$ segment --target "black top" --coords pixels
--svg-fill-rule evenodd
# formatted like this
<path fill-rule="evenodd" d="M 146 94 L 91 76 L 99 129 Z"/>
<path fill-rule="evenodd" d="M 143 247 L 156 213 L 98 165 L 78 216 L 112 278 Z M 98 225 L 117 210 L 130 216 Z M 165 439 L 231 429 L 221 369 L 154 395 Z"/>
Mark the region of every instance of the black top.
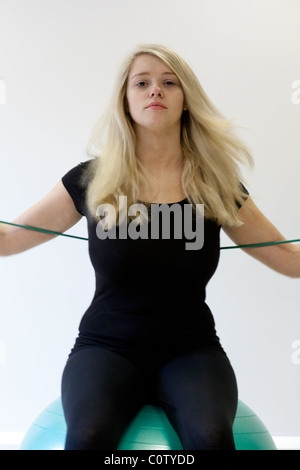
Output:
<path fill-rule="evenodd" d="M 189 349 L 209 344 L 219 347 L 219 340 L 216 334 L 214 320 L 210 310 L 205 301 L 205 288 L 217 267 L 220 253 L 219 248 L 220 225 L 212 220 L 204 219 L 204 243 L 202 248 L 197 250 L 187 250 L 185 235 L 180 239 L 174 238 L 174 230 L 165 238 L 154 239 L 150 237 L 133 239 L 128 236 L 122 239 L 116 238 L 100 239 L 96 233 L 97 221 L 89 216 L 85 202 L 85 195 L 89 179 L 85 175 L 89 162 L 85 162 L 70 170 L 61 180 L 73 200 L 77 211 L 87 217 L 90 258 L 95 272 L 95 293 L 92 301 L 81 321 L 75 349 L 82 346 L 97 345 L 126 355 L 131 358 L 145 358 L 168 356 Z M 186 199 L 178 203 L 183 210 L 188 203 Z M 156 206 L 171 206 L 171 204 L 155 205 Z"/>

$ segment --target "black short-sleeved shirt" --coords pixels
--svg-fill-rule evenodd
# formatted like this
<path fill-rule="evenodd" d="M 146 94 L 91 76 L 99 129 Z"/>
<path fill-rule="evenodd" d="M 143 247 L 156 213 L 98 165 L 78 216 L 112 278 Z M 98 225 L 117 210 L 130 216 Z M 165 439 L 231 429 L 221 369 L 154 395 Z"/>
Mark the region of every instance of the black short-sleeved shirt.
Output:
<path fill-rule="evenodd" d="M 87 217 L 90 258 L 95 272 L 95 291 L 94 296 L 80 323 L 79 334 L 73 351 L 80 347 L 95 345 L 121 353 L 132 359 L 137 358 L 147 361 L 154 357 L 170 356 L 179 352 L 209 344 L 219 346 L 219 340 L 216 334 L 213 316 L 205 301 L 205 287 L 217 268 L 219 258 L 219 248 L 220 226 L 212 220 L 204 219 L 204 243 L 202 248 L 197 250 L 187 250 L 185 234 L 181 239 L 175 238 L 174 231 L 164 239 L 161 233 L 159 239 L 147 238 L 117 238 L 100 239 L 97 234 L 97 221 L 89 216 L 86 206 L 85 198 L 88 181 L 86 171 L 91 161 L 80 164 L 68 172 L 61 180 L 73 200 L 78 212 Z M 178 202 L 183 212 L 188 201 L 184 200 Z"/>

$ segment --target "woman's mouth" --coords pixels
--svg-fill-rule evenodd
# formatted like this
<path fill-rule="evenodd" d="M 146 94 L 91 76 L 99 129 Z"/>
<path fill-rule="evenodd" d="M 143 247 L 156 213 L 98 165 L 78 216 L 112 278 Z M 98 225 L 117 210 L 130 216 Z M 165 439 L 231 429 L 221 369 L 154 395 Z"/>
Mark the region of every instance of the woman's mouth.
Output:
<path fill-rule="evenodd" d="M 147 109 L 158 109 L 156 110 L 162 109 L 166 109 L 166 105 L 165 107 L 161 102 L 151 102 L 147 107 Z"/>

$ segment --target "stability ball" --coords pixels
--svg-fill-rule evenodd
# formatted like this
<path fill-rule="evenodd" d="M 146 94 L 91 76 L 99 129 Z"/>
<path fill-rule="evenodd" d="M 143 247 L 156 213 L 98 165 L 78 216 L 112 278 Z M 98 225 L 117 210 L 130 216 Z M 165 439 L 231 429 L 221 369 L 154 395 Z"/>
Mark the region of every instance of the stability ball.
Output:
<path fill-rule="evenodd" d="M 123 435 L 117 450 L 181 450 L 182 446 L 177 435 L 163 410 L 158 407 L 145 405 L 133 420 Z M 61 400 L 59 397 L 47 407 L 36 419 L 28 430 L 20 446 L 20 450 L 63 450 L 66 434 L 66 427 Z M 237 450 L 275 450 L 276 448 L 273 440 L 265 426 L 255 413 L 245 404 L 241 401 L 239 401 L 236 415 L 233 427 L 234 437 Z"/>

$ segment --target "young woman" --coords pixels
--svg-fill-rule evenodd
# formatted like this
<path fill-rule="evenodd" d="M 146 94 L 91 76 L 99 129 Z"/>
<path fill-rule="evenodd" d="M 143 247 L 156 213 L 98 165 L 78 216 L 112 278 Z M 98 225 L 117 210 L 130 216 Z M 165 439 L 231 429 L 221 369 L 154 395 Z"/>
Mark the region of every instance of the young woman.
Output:
<path fill-rule="evenodd" d="M 232 428 L 237 406 L 237 385 L 232 367 L 216 333 L 213 316 L 205 301 L 205 287 L 218 266 L 219 254 L 219 237 L 221 226 L 236 244 L 245 244 L 285 240 L 257 208 L 241 182 L 239 163 L 244 160 L 252 161 L 248 151 L 235 135 L 230 123 L 219 114 L 205 94 L 193 72 L 181 58 L 168 48 L 156 45 L 146 45 L 135 49 L 122 66 L 111 101 L 102 119 L 95 128 L 90 147 L 95 157 L 71 169 L 46 197 L 19 217 L 15 222 L 60 232 L 66 231 L 84 215 L 88 220 L 89 250 L 96 277 L 95 295 L 80 324 L 79 333 L 64 370 L 62 382 L 62 397 L 67 426 L 66 449 L 115 449 L 124 430 L 144 403 L 157 403 L 164 409 L 178 434 L 184 449 L 235 449 Z M 291 277 L 300 277 L 300 251 L 298 245 L 284 244 L 245 250 L 275 271 Z M 1 226 L 0 255 L 8 255 L 26 250 L 52 238 L 52 236 L 8 226 Z M 201 246 L 186 248 L 191 234 L 197 237 L 200 226 L 202 238 Z M 204 223 L 198 225 L 198 207 L 204 207 Z M 175 207 L 181 219 L 175 224 Z M 148 229 L 153 222 L 162 226 Z M 163 211 L 157 219 L 157 208 Z"/>

